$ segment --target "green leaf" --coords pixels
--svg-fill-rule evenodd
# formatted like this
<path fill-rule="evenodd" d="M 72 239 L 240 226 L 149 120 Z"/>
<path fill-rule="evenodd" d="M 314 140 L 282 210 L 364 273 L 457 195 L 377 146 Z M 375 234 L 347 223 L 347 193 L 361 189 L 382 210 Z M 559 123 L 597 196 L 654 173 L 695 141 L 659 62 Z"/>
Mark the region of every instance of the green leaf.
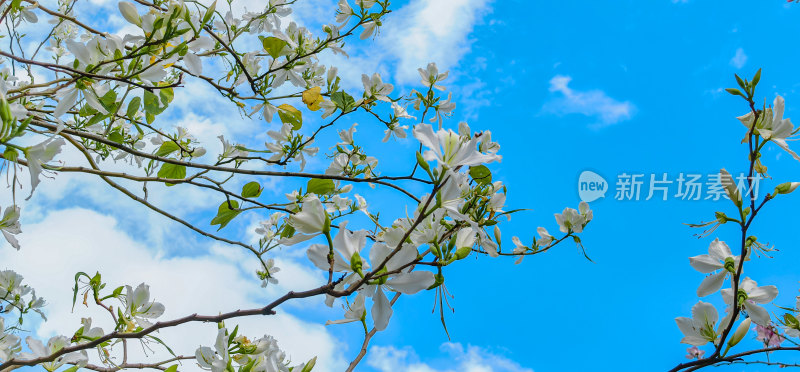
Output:
<path fill-rule="evenodd" d="M 295 234 L 296 230 L 290 225 L 286 224 L 282 231 L 280 235 L 281 238 L 290 238 Z"/>
<path fill-rule="evenodd" d="M 218 213 L 216 217 L 213 218 L 210 224 L 213 225 L 220 225 L 218 231 L 225 227 L 225 226 L 242 211 L 238 210 L 239 205 L 237 201 L 231 199 L 230 204 L 234 209 L 230 209 L 228 201 L 223 202 L 218 209 Z"/>
<path fill-rule="evenodd" d="M 134 97 L 129 103 L 126 112 L 126 116 L 129 118 L 133 119 L 136 114 L 139 110 L 141 106 L 141 98 L 139 97 Z"/>
<path fill-rule="evenodd" d="M 117 95 L 115 91 L 109 90 L 104 96 L 99 98 L 99 100 L 102 105 L 107 111 L 112 112 L 116 112 L 116 101 Z"/>
<path fill-rule="evenodd" d="M 175 142 L 171 141 L 167 141 L 162 143 L 162 144 L 158 150 L 155 154 L 155 156 L 163 157 L 168 155 L 174 152 L 175 151 L 180 149 L 180 148 Z"/>
<path fill-rule="evenodd" d="M 261 185 L 257 182 L 253 181 L 254 182 L 250 182 L 243 186 L 241 196 L 245 198 L 258 197 L 261 193 L 263 189 L 259 186 Z"/>
<path fill-rule="evenodd" d="M 302 126 L 302 113 L 298 110 L 292 106 L 288 104 L 283 104 L 278 107 L 278 113 L 282 123 L 286 124 L 287 123 L 291 124 L 294 130 L 299 130 Z"/>
<path fill-rule="evenodd" d="M 729 94 L 736 95 L 744 97 L 746 96 L 739 90 L 734 88 L 725 88 L 725 91 L 729 93 Z"/>
<path fill-rule="evenodd" d="M 334 92 L 331 96 L 331 101 L 335 103 L 337 107 L 344 111 L 348 111 L 355 103 L 355 99 L 344 91 Z"/>
<path fill-rule="evenodd" d="M 288 43 L 283 40 L 273 36 L 267 37 L 259 36 L 263 47 L 273 59 L 277 59 L 283 49 Z"/>
<path fill-rule="evenodd" d="M 159 95 L 161 99 L 161 101 L 164 105 L 166 107 L 170 103 L 171 103 L 174 98 L 174 92 L 172 88 L 165 88 L 159 90 Z"/>
<path fill-rule="evenodd" d="M 307 193 L 313 193 L 319 195 L 323 195 L 331 193 L 335 190 L 335 185 L 332 179 L 319 179 L 313 178 L 308 181 L 307 186 Z"/>
<path fill-rule="evenodd" d="M 755 87 L 759 82 L 760 81 L 761 73 L 762 69 L 760 67 L 759 69 L 754 76 L 751 83 L 751 86 Z"/>
<path fill-rule="evenodd" d="M 484 165 L 477 166 L 473 166 L 469 168 L 469 173 L 472 178 L 477 182 L 482 185 L 486 185 L 492 183 L 492 175 L 490 170 Z"/>
<path fill-rule="evenodd" d="M 74 372 L 79 370 L 80 368 L 80 367 L 76 365 L 64 370 L 63 372 Z"/>
<path fill-rule="evenodd" d="M 157 176 L 161 178 L 172 179 L 184 179 L 186 176 L 186 167 L 182 165 L 175 164 L 169 163 L 164 163 L 158 172 Z M 166 183 L 167 186 L 172 186 L 175 184 Z"/>
<path fill-rule="evenodd" d="M 176 364 L 177 365 L 173 365 L 167 368 L 164 372 L 177 372 L 178 365 Z"/>
<path fill-rule="evenodd" d="M 159 102 L 160 100 L 158 96 L 149 91 L 145 90 L 144 93 L 144 106 L 145 112 L 154 116 L 159 114 L 163 112 L 166 108 L 166 106 L 160 108 Z"/>
<path fill-rule="evenodd" d="M 109 133 L 108 138 L 110 140 L 120 144 L 124 142 L 124 136 L 118 131 L 114 130 Z"/>

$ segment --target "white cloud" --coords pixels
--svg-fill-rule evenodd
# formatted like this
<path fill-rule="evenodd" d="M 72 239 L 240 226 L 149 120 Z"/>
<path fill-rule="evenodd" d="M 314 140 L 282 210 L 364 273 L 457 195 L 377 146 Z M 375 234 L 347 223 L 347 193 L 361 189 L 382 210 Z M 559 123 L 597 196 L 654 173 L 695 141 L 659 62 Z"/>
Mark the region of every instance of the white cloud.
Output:
<path fill-rule="evenodd" d="M 737 69 L 741 69 L 746 63 L 748 58 L 743 49 L 744 48 L 738 48 L 735 53 L 734 57 L 731 58 L 730 62 L 729 62 L 731 66 L 735 67 Z"/>
<path fill-rule="evenodd" d="M 474 28 L 490 10 L 490 0 L 461 0 L 441 1 L 413 0 L 387 16 L 380 31 L 374 42 L 359 43 L 357 48 L 348 48 L 349 58 L 341 56 L 325 56 L 323 60 L 338 67 L 343 81 L 346 87 L 361 87 L 360 78 L 362 73 L 370 74 L 376 72 L 386 75 L 390 73 L 394 75 L 393 83 L 406 84 L 419 84 L 417 69 L 425 66 L 430 62 L 436 62 L 441 71 L 456 68 L 463 57 L 470 52 L 473 40 L 470 35 Z M 386 67 L 393 63 L 394 72 L 389 72 Z"/>
<path fill-rule="evenodd" d="M 415 69 L 436 61 L 442 71 L 456 66 L 462 57 L 470 51 L 472 40 L 468 37 L 476 24 L 489 9 L 489 0 L 462 0 L 440 1 L 415 0 L 392 15 L 387 21 L 380 40 L 383 47 L 388 48 L 397 60 L 396 80 L 400 82 L 416 82 L 420 79 Z"/>
<path fill-rule="evenodd" d="M 554 98 L 543 106 L 543 111 L 561 116 L 568 114 L 580 114 L 599 119 L 598 123 L 592 125 L 596 127 L 602 127 L 614 124 L 631 118 L 637 108 L 629 101 L 622 102 L 610 97 L 601 90 L 594 90 L 580 91 L 574 90 L 567 85 L 572 81 L 571 76 L 557 75 L 550 80 L 549 91 L 555 94 Z"/>
<path fill-rule="evenodd" d="M 51 211 L 40 223 L 23 225 L 24 233 L 19 236 L 24 248 L 18 252 L 6 246 L 0 247 L 0 269 L 11 268 L 25 277 L 26 282 L 48 301 L 46 311 L 50 320 L 34 328 L 37 336 L 44 338 L 57 334 L 70 335 L 79 327 L 81 317 L 90 316 L 107 331 L 114 329 L 109 318 L 95 306 L 86 307 L 79 303 L 74 312 L 70 312 L 72 296 L 71 289 L 75 272 L 82 271 L 92 274 L 99 270 L 111 289 L 123 284 L 136 285 L 141 282 L 149 283 L 153 299 L 165 304 L 167 310 L 162 319 L 172 319 L 195 313 L 211 315 L 243 308 L 258 308 L 276 297 L 272 293 L 283 292 L 314 281 L 315 276 L 291 260 L 277 262 L 286 269 L 278 275 L 285 286 L 267 291 L 262 289 L 250 270 L 244 271 L 240 264 L 248 259 L 229 247 L 215 247 L 208 253 L 189 256 L 165 256 L 165 251 L 148 247 L 122 231 L 114 218 L 85 209 Z M 239 323 L 245 335 L 256 338 L 268 333 L 276 337 L 280 346 L 298 363 L 318 355 L 320 371 L 343 370 L 345 363 L 338 341 L 321 325 L 309 323 L 288 314 L 285 308 L 275 316 L 255 317 L 225 322 L 230 328 Z M 215 324 L 190 324 L 174 329 L 162 330 L 156 335 L 169 343 L 178 354 L 191 355 L 200 344 L 213 345 Z M 306 302 L 306 308 L 319 307 L 321 312 L 326 311 L 320 300 Z M 187 362 L 181 370 L 200 370 L 191 362 Z M 142 348 L 133 345 L 130 352 L 141 357 Z M 164 352 L 155 347 L 157 356 L 165 356 Z"/>
<path fill-rule="evenodd" d="M 416 372 L 432 372 L 436 371 L 447 372 L 533 372 L 533 369 L 526 368 L 508 358 L 481 347 L 469 345 L 465 348 L 462 344 L 448 342 L 441 345 L 440 350 L 448 356 L 442 363 L 432 362 L 422 362 L 411 347 L 398 348 L 391 346 L 371 346 L 367 359 L 367 364 L 381 372 L 399 371 Z"/>

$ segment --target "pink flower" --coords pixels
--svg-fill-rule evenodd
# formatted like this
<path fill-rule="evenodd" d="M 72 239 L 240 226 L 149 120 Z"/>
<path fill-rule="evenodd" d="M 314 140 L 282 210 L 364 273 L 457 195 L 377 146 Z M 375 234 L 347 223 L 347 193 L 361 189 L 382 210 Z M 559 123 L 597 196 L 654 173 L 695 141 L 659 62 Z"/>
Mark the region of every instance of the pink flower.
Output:
<path fill-rule="evenodd" d="M 686 358 L 689 359 L 702 359 L 705 353 L 705 351 L 704 350 L 700 350 L 697 346 L 693 346 L 689 348 L 687 348 L 687 353 Z"/>
<path fill-rule="evenodd" d="M 775 347 L 779 346 L 784 341 L 784 337 L 775 332 L 774 328 L 771 325 L 767 327 L 757 325 L 755 329 L 757 333 L 756 339 L 763 342 L 767 347 Z"/>

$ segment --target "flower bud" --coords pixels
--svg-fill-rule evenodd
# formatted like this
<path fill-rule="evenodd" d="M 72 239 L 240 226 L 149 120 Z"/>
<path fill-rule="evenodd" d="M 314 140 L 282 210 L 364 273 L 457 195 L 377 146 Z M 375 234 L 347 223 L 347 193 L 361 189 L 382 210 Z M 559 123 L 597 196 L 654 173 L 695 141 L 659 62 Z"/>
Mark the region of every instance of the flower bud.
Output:
<path fill-rule="evenodd" d="M 751 324 L 751 320 L 749 317 L 742 321 L 735 332 L 731 337 L 728 342 L 728 347 L 732 347 L 739 343 L 744 337 L 747 333 Z"/>
<path fill-rule="evenodd" d="M 141 27 L 141 21 L 140 17 L 136 8 L 132 3 L 124 1 L 120 1 L 118 5 L 120 11 L 123 16 L 128 22 Z"/>
<path fill-rule="evenodd" d="M 331 222 L 330 218 L 326 212 L 325 214 L 325 221 L 321 232 L 324 234 L 329 234 L 330 232 L 331 226 Z"/>
<path fill-rule="evenodd" d="M 778 194 L 788 194 L 792 192 L 799 186 L 800 186 L 800 182 L 787 182 L 779 185 L 775 188 L 775 193 Z"/>
<path fill-rule="evenodd" d="M 416 152 L 416 156 L 418 164 L 427 172 L 431 171 L 430 170 L 430 167 L 426 160 L 425 160 L 420 152 Z"/>
<path fill-rule="evenodd" d="M 363 277 L 362 269 L 363 265 L 363 262 L 358 252 L 354 252 L 351 258 L 350 266 L 353 271 L 354 272 L 358 274 L 362 277 Z"/>
<path fill-rule="evenodd" d="M 737 207 L 742 207 L 742 198 L 739 190 L 730 173 L 729 173 L 724 168 L 720 170 L 720 182 L 729 198 L 732 200 Z"/>
<path fill-rule="evenodd" d="M 457 249 L 454 256 L 455 260 L 460 260 L 465 258 L 471 253 L 472 249 L 472 247 L 462 247 Z"/>
<path fill-rule="evenodd" d="M 14 119 L 14 118 L 10 110 L 10 106 L 7 101 L 4 94 L 0 94 L 0 119 L 2 119 L 2 123 L 5 124 L 11 123 Z"/>

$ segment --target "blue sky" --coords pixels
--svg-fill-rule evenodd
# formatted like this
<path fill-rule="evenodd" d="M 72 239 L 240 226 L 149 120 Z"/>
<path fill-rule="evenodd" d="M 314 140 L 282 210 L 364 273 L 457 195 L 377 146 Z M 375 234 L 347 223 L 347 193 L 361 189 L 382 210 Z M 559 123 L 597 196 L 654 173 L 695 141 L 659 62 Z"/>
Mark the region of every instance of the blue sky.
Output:
<path fill-rule="evenodd" d="M 446 84 L 458 105 L 450 127 L 465 119 L 474 130 L 491 130 L 504 158 L 490 169 L 509 187 L 508 207 L 532 209 L 518 214 L 502 227 L 506 246 L 513 235 L 530 238 L 538 225 L 558 231 L 552 214 L 579 204 L 577 176 L 586 169 L 600 174 L 614 187 L 618 174 L 668 174 L 673 181 L 679 173 L 708 175 L 724 167 L 735 174 L 746 170 L 746 147 L 739 143 L 746 131 L 734 117 L 746 113 L 746 104 L 721 90 L 734 85 L 733 73 L 748 77 L 763 67 L 758 96 L 771 103 L 776 93 L 787 98 L 786 118 L 796 116 L 800 76 L 795 63 L 800 54 L 791 42 L 800 8 L 778 0 L 761 2 L 731 1 L 563 1 L 414 0 L 399 3 L 377 40 L 352 44 L 351 59 L 339 67 L 355 86 L 361 72 L 380 72 L 402 92 L 417 87 L 416 69 L 433 60 L 452 73 Z M 724 226 L 701 240 L 684 224 L 712 220 L 715 211 L 732 211 L 728 202 L 678 200 L 619 201 L 613 191 L 591 204 L 596 216 L 582 237 L 592 264 L 571 243 L 514 265 L 512 259 L 479 259 L 445 271 L 455 313 L 447 314 L 449 343 L 433 308 L 433 292 L 401 298 L 389 328 L 374 339 L 371 354 L 362 365 L 364 371 L 473 369 L 490 371 L 665 370 L 686 359 L 674 317 L 689 316 L 702 275 L 690 268 L 687 257 L 704 254 L 713 238 L 734 242 L 739 239 L 735 226 Z M 208 243 L 157 216 L 145 215 L 147 223 L 139 224 L 136 204 L 121 201 L 105 189 L 85 189 L 76 179 L 59 175 L 57 191 L 37 190 L 20 256 L 0 249 L 0 259 L 35 271 L 23 262 L 46 234 L 71 240 L 66 245 L 87 256 L 103 251 L 93 247 L 119 246 L 131 268 L 110 274 L 133 283 L 152 280 L 153 290 L 187 270 L 202 268 L 244 280 L 250 267 L 240 263 L 214 267 L 220 256 L 235 261 L 243 257 L 231 249 Z M 782 290 L 775 304 L 791 307 L 798 292 L 796 271 L 790 263 L 800 259 L 793 227 L 799 195 L 791 195 L 767 206 L 751 231 L 780 250 L 772 259 L 756 259 L 747 265 L 747 273 L 761 285 L 774 284 Z M 287 307 L 287 317 L 273 323 L 249 323 L 268 333 L 291 334 L 278 323 L 296 325 L 321 348 L 329 366 L 339 366 L 359 350 L 359 324 L 322 328 L 319 324 L 342 314 L 322 307 L 317 300 Z M 762 181 L 762 195 L 781 181 L 798 181 L 800 165 L 776 146 L 767 146 L 763 160 L 774 180 Z M 226 122 L 209 109 L 198 109 L 179 96 L 170 114 L 178 123 L 213 130 Z M 219 302 L 237 305 L 257 304 L 278 294 L 242 286 L 242 295 L 219 293 L 211 283 L 196 286 L 187 278 L 185 291 L 224 298 Z M 84 241 L 50 229 L 63 217 L 85 218 L 108 232 Z M 281 252 L 289 288 L 318 280 L 299 254 Z M 205 222 L 212 203 L 197 196 L 197 205 L 179 205 L 179 211 Z M 362 138 L 380 138 L 382 131 L 362 116 L 336 127 L 345 130 L 356 119 Z M 248 216 L 226 228 L 231 237 L 245 234 L 259 216 Z M 391 147 L 366 146 L 382 160 L 396 149 L 413 149 L 412 142 L 402 142 Z M 414 159 L 384 160 L 385 173 L 404 170 Z M 313 5 L 299 10 L 299 17 L 311 24 L 328 20 L 317 15 Z M 397 207 L 393 193 L 370 200 L 376 209 Z M 167 306 L 193 298 L 180 293 L 160 292 Z M 290 350 L 299 350 L 303 337 L 285 336 Z M 234 121 L 225 129 L 232 135 L 244 133 L 243 124 Z M 60 329 L 56 324 L 39 331 L 41 335 Z M 311 163 L 309 169 L 323 169 L 328 165 Z M 120 203 L 124 210 L 109 208 L 110 202 Z M 710 298 L 722 310 L 719 296 Z"/>
<path fill-rule="evenodd" d="M 482 82 L 483 105 L 465 109 L 476 117 L 469 121 L 474 129 L 490 129 L 502 146 L 503 162 L 492 169 L 509 187 L 509 205 L 534 209 L 515 216 L 503 232 L 528 236 L 540 225 L 553 229 L 552 213 L 578 203 L 577 179 L 581 170 L 594 170 L 613 184 L 620 173 L 667 174 L 674 180 L 679 173 L 715 174 L 722 166 L 734 172 L 746 171 L 746 147 L 739 143 L 745 132 L 735 117 L 747 111 L 745 104 L 720 90 L 734 85 L 733 73 L 749 77 L 759 68 L 764 68 L 759 92 L 770 104 L 776 93 L 787 99 L 787 117 L 792 117 L 798 79 L 796 49 L 786 46 L 787 36 L 796 32 L 797 9 L 783 2 L 635 1 L 593 2 L 506 1 L 490 3 L 491 10 L 470 34 L 471 50 L 459 63 L 465 79 L 475 78 Z M 514 266 L 509 262 L 486 260 L 454 269 L 448 287 L 455 295 L 455 313 L 447 318 L 453 341 L 491 348 L 536 371 L 589 370 L 662 370 L 683 361 L 685 348 L 673 317 L 689 316 L 702 275 L 688 266 L 688 257 L 706 253 L 712 238 L 737 241 L 737 227 L 725 226 L 709 237 L 698 240 L 684 223 L 710 220 L 716 210 L 730 211 L 732 207 L 725 202 L 670 200 L 616 201 L 612 192 L 592 204 L 596 217 L 582 238 L 594 263 L 587 262 L 570 244 Z M 798 202 L 796 195 L 767 207 L 753 228 L 754 234 L 776 246 L 775 259 L 757 259 L 749 267 L 749 275 L 761 284 L 775 284 L 783 289 L 776 304 L 792 305 L 798 280 L 789 262 L 796 262 L 798 237 L 786 228 L 794 225 L 791 215 Z M 436 317 L 422 314 L 401 321 L 377 340 L 376 345 L 412 345 L 422 359 L 436 359 L 443 336 Z M 770 174 L 781 183 L 797 176 L 798 164 L 775 146 L 763 156 Z M 557 76 L 569 76 L 572 101 L 560 90 L 550 91 L 550 80 Z M 430 298 L 420 296 L 399 305 L 409 311 L 431 304 Z M 778 183 L 767 179 L 762 185 L 762 195 Z M 433 329 L 433 335 L 411 333 L 410 329 Z"/>

